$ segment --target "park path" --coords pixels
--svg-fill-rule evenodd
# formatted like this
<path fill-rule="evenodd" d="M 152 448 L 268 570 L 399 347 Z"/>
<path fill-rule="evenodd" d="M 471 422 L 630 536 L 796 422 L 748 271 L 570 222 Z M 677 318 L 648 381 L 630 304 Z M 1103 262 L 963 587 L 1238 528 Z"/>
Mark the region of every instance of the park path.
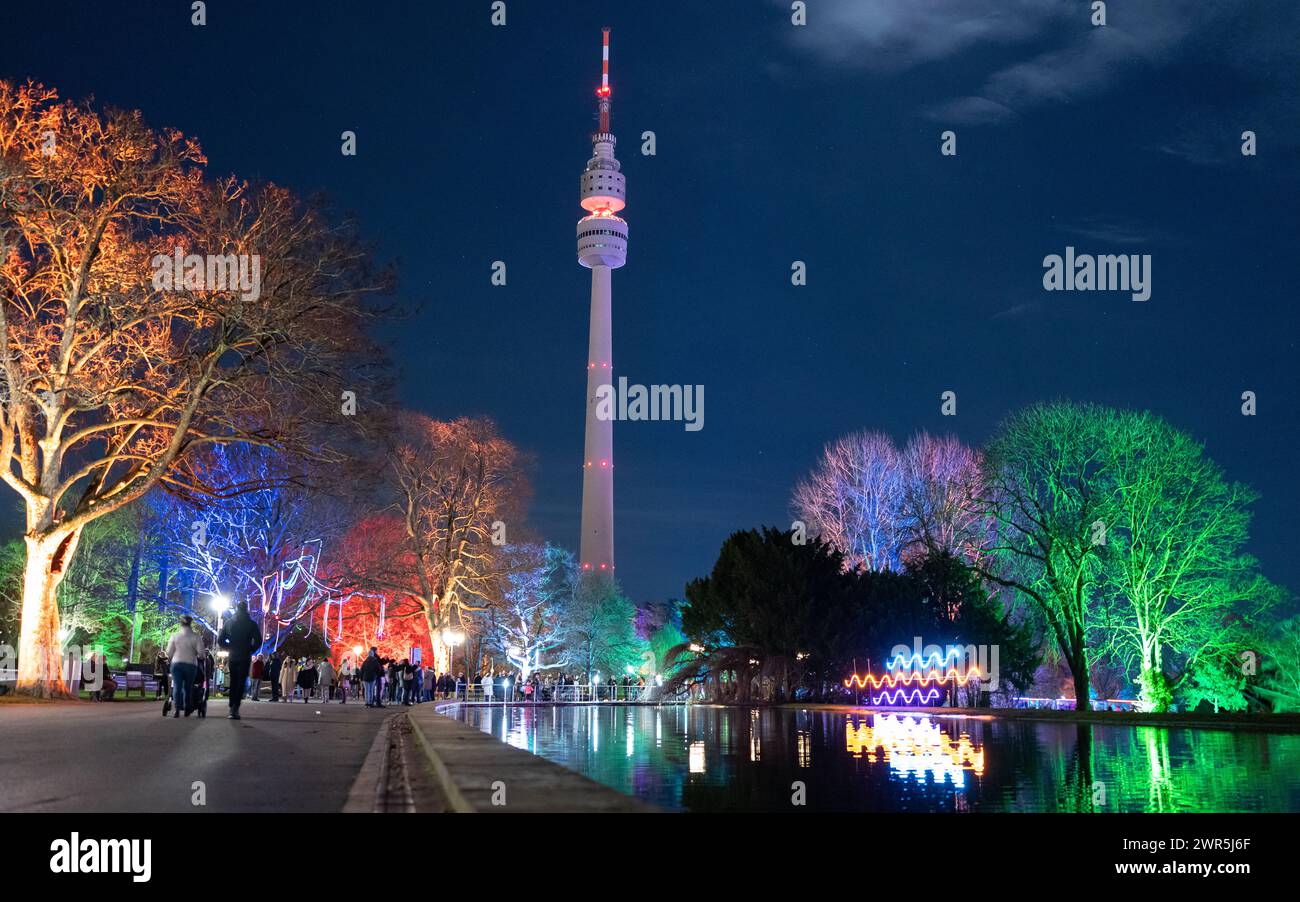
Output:
<path fill-rule="evenodd" d="M 389 711 L 364 708 L 363 704 L 244 703 L 239 721 L 228 720 L 225 700 L 211 701 L 207 719 L 160 717 L 161 702 L 121 701 L 102 703 L 0 704 L 0 811 L 121 812 L 236 811 L 243 812 L 336 812 L 343 809 L 350 790 Z M 193 804 L 195 781 L 205 784 L 206 807 Z"/>

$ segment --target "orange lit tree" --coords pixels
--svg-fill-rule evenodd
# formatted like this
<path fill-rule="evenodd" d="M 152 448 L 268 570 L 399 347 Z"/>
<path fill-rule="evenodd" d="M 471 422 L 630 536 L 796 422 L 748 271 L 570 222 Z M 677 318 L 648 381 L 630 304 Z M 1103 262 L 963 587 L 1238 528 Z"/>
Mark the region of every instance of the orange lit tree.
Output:
<path fill-rule="evenodd" d="M 399 415 L 385 473 L 392 510 L 401 522 L 391 554 L 369 562 L 355 574 L 357 584 L 379 591 L 407 594 L 421 606 L 431 643 L 442 628 L 453 627 L 478 633 L 473 617 L 497 596 L 504 566 L 503 546 L 493 543 L 494 536 L 503 541 L 519 528 L 529 491 L 520 451 L 488 420 L 463 418 L 444 423 L 412 412 Z"/>
<path fill-rule="evenodd" d="M 350 229 L 334 224 L 281 188 L 207 177 L 200 145 L 176 131 L 149 129 L 138 113 L 96 110 L 62 100 L 44 86 L 0 84 L 0 477 L 20 496 L 26 512 L 26 549 L 18 664 L 18 691 L 44 695 L 62 694 L 57 590 L 87 523 L 135 501 L 157 485 L 201 493 L 225 490 L 200 484 L 186 460 L 194 450 L 217 443 L 247 442 L 320 457 L 335 454 L 319 442 L 327 421 L 339 428 L 341 390 L 356 390 L 366 346 L 360 328 L 370 294 L 382 287 Z M 201 262 L 167 280 L 163 261 L 177 255 Z M 259 278 L 242 283 L 229 277 L 241 263 Z"/>

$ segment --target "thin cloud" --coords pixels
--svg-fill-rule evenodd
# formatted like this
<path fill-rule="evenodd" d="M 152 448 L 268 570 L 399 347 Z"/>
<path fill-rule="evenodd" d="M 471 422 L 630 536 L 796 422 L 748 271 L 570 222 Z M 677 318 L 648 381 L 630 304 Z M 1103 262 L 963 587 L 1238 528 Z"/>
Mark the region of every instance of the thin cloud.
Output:
<path fill-rule="evenodd" d="M 1263 14 L 1252 4 L 1216 4 L 1195 0 L 1160 0 L 1108 5 L 1108 24 L 1092 27 L 1089 4 L 1073 0 L 1005 0 L 988 4 L 967 0 L 821 0 L 809 9 L 808 25 L 787 29 L 790 43 L 802 54 L 839 69 L 850 67 L 893 75 L 928 64 L 960 59 L 965 66 L 1001 49 L 1002 63 L 993 63 L 964 96 L 933 99 L 918 111 L 926 119 L 958 125 L 1006 125 L 1038 108 L 1065 105 L 1121 89 L 1124 84 L 1149 73 L 1184 64 L 1220 66 L 1256 83 L 1259 120 L 1276 122 L 1298 105 L 1288 69 L 1292 55 L 1290 38 L 1300 17 L 1300 4 L 1269 4 Z M 1222 153 L 1207 136 L 1219 123 L 1201 123 L 1158 149 L 1200 165 L 1222 162 Z M 1029 48 L 1020 61 L 1005 61 L 1018 48 Z"/>

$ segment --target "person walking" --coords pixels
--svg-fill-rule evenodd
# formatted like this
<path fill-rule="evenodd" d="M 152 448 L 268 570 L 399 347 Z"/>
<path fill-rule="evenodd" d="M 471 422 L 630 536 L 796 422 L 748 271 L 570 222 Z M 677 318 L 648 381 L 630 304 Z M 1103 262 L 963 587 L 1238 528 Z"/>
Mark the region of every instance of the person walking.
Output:
<path fill-rule="evenodd" d="M 286 657 L 281 666 L 280 679 L 280 701 L 291 702 L 297 675 L 297 663 L 290 657 Z"/>
<path fill-rule="evenodd" d="M 249 677 L 250 683 L 249 700 L 254 702 L 259 701 L 260 692 L 265 666 L 262 655 L 259 654 L 254 657 L 250 670 Z"/>
<path fill-rule="evenodd" d="M 302 692 L 304 704 L 309 703 L 312 693 L 317 681 L 318 672 L 314 663 L 310 658 L 299 671 L 297 675 L 297 686 Z"/>
<path fill-rule="evenodd" d="M 355 673 L 355 668 L 351 658 L 345 658 L 342 663 L 338 677 L 338 692 L 341 704 L 346 704 L 349 688 L 354 679 Z"/>
<path fill-rule="evenodd" d="M 247 602 L 241 601 L 237 604 L 235 613 L 223 626 L 217 641 L 217 645 L 228 652 L 229 719 L 240 719 L 239 710 L 251 668 L 252 657 L 263 641 L 261 630 L 249 615 Z"/>
<path fill-rule="evenodd" d="M 387 700 L 390 704 L 396 703 L 398 689 L 400 685 L 400 670 L 397 660 L 391 660 L 388 665 L 386 674 L 387 682 L 386 690 Z"/>
<path fill-rule="evenodd" d="M 413 664 L 412 672 L 413 676 L 411 684 L 411 695 L 409 703 L 414 704 L 418 704 L 424 701 L 424 670 L 421 664 Z"/>
<path fill-rule="evenodd" d="M 412 697 L 414 680 L 415 666 L 405 658 L 399 666 L 399 677 L 401 681 L 401 703 L 408 706 L 413 704 Z"/>
<path fill-rule="evenodd" d="M 319 667 L 318 676 L 321 698 L 323 704 L 328 702 L 332 693 L 332 685 L 335 678 L 335 674 L 332 665 L 327 656 L 322 661 Z"/>
<path fill-rule="evenodd" d="M 270 701 L 274 702 L 279 700 L 280 694 L 280 686 L 279 682 L 282 663 L 280 653 L 274 652 L 268 662 L 264 671 L 266 680 L 270 684 L 271 692 L 271 696 Z"/>
<path fill-rule="evenodd" d="M 377 654 L 377 649 L 372 646 L 367 657 L 361 666 L 360 675 L 365 687 L 365 701 L 366 707 L 383 707 L 379 692 L 380 686 L 380 680 L 383 673 L 383 665 Z"/>
<path fill-rule="evenodd" d="M 166 657 L 171 663 L 171 680 L 173 691 L 173 718 L 179 718 L 183 708 L 186 718 L 191 712 L 190 705 L 191 691 L 197 677 L 200 660 L 204 654 L 203 637 L 192 629 L 192 617 L 185 613 L 180 619 L 180 625 L 170 638 L 166 648 Z"/>

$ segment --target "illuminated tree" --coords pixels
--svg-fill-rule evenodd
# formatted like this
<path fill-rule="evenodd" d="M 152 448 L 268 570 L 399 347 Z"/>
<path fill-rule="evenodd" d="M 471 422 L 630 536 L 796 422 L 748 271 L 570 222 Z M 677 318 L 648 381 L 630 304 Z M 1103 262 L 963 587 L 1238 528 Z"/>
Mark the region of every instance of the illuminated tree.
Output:
<path fill-rule="evenodd" d="M 644 644 L 637 638 L 635 630 L 636 607 L 613 579 L 596 575 L 578 581 L 575 568 L 573 601 L 567 612 L 570 663 L 583 670 L 589 683 L 594 673 L 602 673 L 606 679 L 620 675 L 628 665 L 640 666 Z"/>
<path fill-rule="evenodd" d="M 384 476 L 402 530 L 391 554 L 354 573 L 358 583 L 381 592 L 403 593 L 421 605 L 431 642 L 444 627 L 477 631 L 472 615 L 484 611 L 505 571 L 493 535 L 519 527 L 529 490 L 519 450 L 499 434 L 492 422 L 466 418 L 444 423 L 416 413 L 403 413 L 397 420 Z"/>
<path fill-rule="evenodd" d="M 968 560 L 974 560 L 987 540 L 987 523 L 969 501 L 981 494 L 981 455 L 951 435 L 938 437 L 921 432 L 911 438 L 901 457 L 904 487 L 902 505 L 905 538 L 902 551 L 905 558 L 946 553 Z"/>
<path fill-rule="evenodd" d="M 1260 668 L 1258 692 L 1269 702 L 1275 712 L 1300 712 L 1300 615 L 1280 622 L 1266 633 L 1262 648 L 1263 658 Z"/>
<path fill-rule="evenodd" d="M 884 433 L 863 431 L 850 434 L 828 444 L 812 473 L 796 486 L 792 503 L 795 514 L 807 524 L 809 531 L 842 551 L 845 566 L 851 569 L 861 567 L 871 570 L 899 569 L 903 535 L 903 508 L 905 485 L 899 452 L 891 438 Z"/>
<path fill-rule="evenodd" d="M 1192 438 L 1151 413 L 1122 411 L 1111 414 L 1101 447 L 1106 456 L 1111 495 L 1103 517 L 1107 550 L 1103 583 L 1107 593 L 1105 639 L 1124 659 L 1136 662 L 1144 709 L 1161 712 L 1168 710 L 1176 686 L 1169 686 L 1165 658 L 1168 648 L 1180 654 L 1184 674 L 1192 674 L 1212 692 L 1223 683 L 1216 678 L 1223 666 L 1198 667 L 1201 656 L 1219 656 L 1236 646 L 1233 614 L 1256 617 L 1276 599 L 1276 592 L 1257 572 L 1256 560 L 1241 551 L 1248 538 L 1249 506 L 1258 496 L 1246 486 L 1226 481 L 1221 470 Z"/>
<path fill-rule="evenodd" d="M 973 559 L 985 538 L 985 522 L 968 500 L 979 492 L 980 468 L 978 454 L 951 436 L 935 437 L 923 432 L 914 435 L 900 453 L 889 436 L 878 432 L 857 432 L 829 444 L 811 474 L 796 487 L 792 503 L 794 514 L 808 524 L 809 530 L 842 551 L 848 569 L 900 570 L 907 559 L 942 551 Z"/>
<path fill-rule="evenodd" d="M 1027 599 L 1044 621 L 1072 675 L 1077 709 L 1086 711 L 1089 705 L 1089 628 L 1096 606 L 1097 585 L 1100 574 L 1104 518 L 1109 508 L 1114 475 L 1105 448 L 1115 417 L 1105 408 L 1060 402 L 1027 407 L 1004 422 L 986 450 L 983 483 L 975 511 L 990 520 L 992 534 L 985 558 L 975 566 L 983 577 L 1015 590 L 1019 598 Z"/>
<path fill-rule="evenodd" d="M 18 690 L 45 695 L 66 692 L 60 669 L 58 591 L 86 526 L 168 482 L 198 492 L 220 489 L 190 481 L 184 462 L 198 448 L 240 441 L 327 455 L 316 426 L 338 420 L 340 391 L 359 388 L 355 361 L 371 349 L 358 328 L 365 296 L 380 286 L 350 230 L 337 227 L 278 186 L 254 187 L 235 178 L 207 179 L 199 144 L 173 130 L 151 131 L 136 112 L 97 113 L 88 106 L 63 102 L 43 86 L 0 83 L 0 396 L 0 477 L 20 496 L 26 512 L 26 562 L 19 651 Z M 178 254 L 202 261 L 169 278 L 163 264 Z M 249 280 L 232 278 L 241 260 Z"/>
<path fill-rule="evenodd" d="M 190 465 L 201 484 L 235 487 L 221 494 L 195 497 L 155 493 L 152 499 L 150 528 L 173 569 L 184 576 L 192 597 L 186 607 L 201 622 L 213 618 L 207 602 L 214 597 L 246 601 L 255 620 L 261 621 L 266 638 L 274 648 L 282 631 L 302 619 L 309 630 L 319 618 L 323 631 L 337 630 L 338 607 L 352 595 L 351 586 L 338 578 L 330 560 L 351 525 L 352 509 L 323 479 L 338 465 L 316 468 L 265 447 L 249 445 L 230 445 L 214 447 L 194 457 Z"/>
<path fill-rule="evenodd" d="M 342 621 L 342 630 L 334 643 L 336 657 L 351 656 L 356 647 L 362 647 L 362 656 L 373 645 L 381 656 L 397 659 L 407 656 L 413 647 L 428 648 L 430 638 L 424 609 L 419 600 L 418 586 L 411 574 L 412 582 L 408 589 L 380 588 L 357 578 L 358 574 L 373 573 L 382 568 L 389 573 L 394 557 L 401 554 L 405 532 L 401 518 L 390 512 L 365 517 L 352 525 L 338 543 L 337 550 L 326 563 L 327 578 L 331 584 L 340 586 L 346 597 Z"/>
<path fill-rule="evenodd" d="M 567 645 L 570 635 L 576 571 L 570 553 L 552 546 L 530 543 L 504 547 L 499 564 L 502 572 L 500 598 L 486 615 L 492 625 L 488 629 L 495 645 L 526 681 L 535 672 L 563 668 L 569 664 Z"/>

